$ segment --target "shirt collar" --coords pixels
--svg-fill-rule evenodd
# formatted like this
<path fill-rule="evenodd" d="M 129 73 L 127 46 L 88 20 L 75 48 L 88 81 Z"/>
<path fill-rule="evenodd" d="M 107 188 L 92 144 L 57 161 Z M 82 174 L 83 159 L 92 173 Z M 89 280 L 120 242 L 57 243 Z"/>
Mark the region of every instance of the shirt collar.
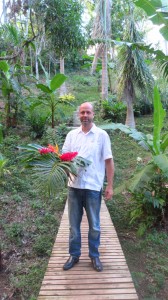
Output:
<path fill-rule="evenodd" d="M 91 132 L 95 133 L 96 131 L 96 126 L 93 122 L 93 125 L 88 133 Z M 78 129 L 78 133 L 83 132 L 82 130 L 82 126 L 81 125 Z"/>

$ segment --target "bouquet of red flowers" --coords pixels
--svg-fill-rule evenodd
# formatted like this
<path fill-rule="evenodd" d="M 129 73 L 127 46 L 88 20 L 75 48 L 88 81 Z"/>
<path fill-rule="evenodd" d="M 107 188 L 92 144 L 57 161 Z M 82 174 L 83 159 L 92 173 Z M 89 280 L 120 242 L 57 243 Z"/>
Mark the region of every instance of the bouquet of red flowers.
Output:
<path fill-rule="evenodd" d="M 49 144 L 47 147 L 43 147 L 37 144 L 29 144 L 26 146 L 19 146 L 18 149 L 21 150 L 20 155 L 22 162 L 26 168 L 31 168 L 33 172 L 32 173 L 37 184 L 40 189 L 44 189 L 48 191 L 49 195 L 55 194 L 59 189 L 64 187 L 67 183 L 67 179 L 73 180 L 73 176 L 77 176 L 77 172 L 79 167 L 85 168 L 90 165 L 91 162 L 79 156 L 77 152 L 69 152 L 61 154 L 59 153 L 59 149 L 57 145 L 55 146 Z"/>

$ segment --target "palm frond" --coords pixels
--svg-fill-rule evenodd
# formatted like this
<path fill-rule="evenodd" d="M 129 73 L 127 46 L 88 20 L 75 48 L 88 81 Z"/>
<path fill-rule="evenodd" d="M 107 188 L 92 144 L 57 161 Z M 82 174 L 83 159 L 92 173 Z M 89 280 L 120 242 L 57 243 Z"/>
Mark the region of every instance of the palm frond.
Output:
<path fill-rule="evenodd" d="M 96 5 L 95 12 L 96 18 L 95 16 L 94 24 L 92 32 L 92 38 L 94 39 L 101 38 L 99 39 L 106 37 L 104 36 L 108 36 L 109 37 L 111 33 L 111 10 L 112 2 L 113 1 L 109 0 L 105 2 L 104 0 L 98 0 Z M 106 4 L 106 8 L 105 6 Z M 106 23 L 106 27 L 105 25 Z"/>
<path fill-rule="evenodd" d="M 17 27 L 11 24 L 6 24 L 4 26 L 3 25 L 4 33 L 8 38 L 9 40 L 13 42 L 15 46 L 17 46 L 21 40 L 21 36 L 19 30 L 16 28 Z"/>
<path fill-rule="evenodd" d="M 161 72 L 163 76 L 166 80 L 167 82 L 168 80 L 168 61 L 160 60 L 162 61 L 158 61 L 157 63 Z"/>
<path fill-rule="evenodd" d="M 148 67 L 145 62 L 144 56 L 142 51 L 133 47 L 134 46 L 123 45 L 120 49 L 118 57 L 119 75 L 119 82 L 118 86 L 119 94 L 120 96 L 124 90 L 125 85 L 128 81 L 133 82 L 134 87 L 138 87 L 141 91 L 145 92 L 150 95 L 152 95 L 153 85 L 154 87 L 154 81 Z M 135 25 L 135 21 L 133 19 L 133 15 L 132 17 L 128 22 L 127 29 L 125 35 L 125 39 L 130 42 L 135 43 L 142 42 L 141 37 L 140 37 Z"/>
<path fill-rule="evenodd" d="M 69 176 L 69 174 L 73 174 L 75 176 L 77 175 L 77 171 L 73 164 L 73 162 L 61 162 L 56 159 L 57 160 L 51 159 L 47 159 L 47 156 L 46 159 L 40 162 L 36 161 L 32 163 L 33 169 L 33 173 L 35 178 L 35 183 L 38 187 L 39 188 L 44 190 L 50 194 L 48 195 L 55 195 L 57 191 L 63 188 L 67 185 L 67 181 Z"/>

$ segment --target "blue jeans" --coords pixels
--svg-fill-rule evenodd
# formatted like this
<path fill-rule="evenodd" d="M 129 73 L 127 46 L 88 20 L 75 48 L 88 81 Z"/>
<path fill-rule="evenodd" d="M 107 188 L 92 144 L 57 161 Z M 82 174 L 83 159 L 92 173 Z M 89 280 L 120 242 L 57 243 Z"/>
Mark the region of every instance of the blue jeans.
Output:
<path fill-rule="evenodd" d="M 100 244 L 100 218 L 101 196 L 101 191 L 96 191 L 84 189 L 69 188 L 68 199 L 68 210 L 70 230 L 69 237 L 69 251 L 70 255 L 77 257 L 81 256 L 81 232 L 80 227 L 82 219 L 83 213 L 83 208 L 85 209 L 88 221 L 89 227 L 88 237 L 89 255 L 91 257 L 98 257 L 99 253 L 98 249 Z"/>

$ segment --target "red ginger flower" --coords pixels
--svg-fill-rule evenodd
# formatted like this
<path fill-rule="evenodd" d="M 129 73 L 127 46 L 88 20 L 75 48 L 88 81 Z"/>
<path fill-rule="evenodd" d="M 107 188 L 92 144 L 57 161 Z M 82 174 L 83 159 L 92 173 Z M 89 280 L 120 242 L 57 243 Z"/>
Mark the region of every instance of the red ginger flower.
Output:
<path fill-rule="evenodd" d="M 43 148 L 38 150 L 41 155 L 43 154 L 52 153 L 50 152 L 55 153 L 59 155 L 59 150 L 58 145 L 54 146 L 53 146 L 49 144 L 48 147 L 43 147 Z"/>
<path fill-rule="evenodd" d="M 59 149 L 58 145 L 56 145 L 54 146 L 49 144 L 48 147 L 49 150 L 50 148 L 51 152 L 53 152 L 59 155 Z"/>
<path fill-rule="evenodd" d="M 68 152 L 66 153 L 62 153 L 64 154 L 60 155 L 60 159 L 63 161 L 70 161 L 77 156 L 78 152 Z"/>
<path fill-rule="evenodd" d="M 51 153 L 56 153 L 62 162 L 63 161 L 70 161 L 77 156 L 78 152 L 71 152 L 63 153 L 61 156 L 59 153 L 59 149 L 57 145 L 55 146 L 53 146 L 49 144 L 48 147 L 44 147 L 38 150 L 41 155 Z"/>
<path fill-rule="evenodd" d="M 52 152 L 53 152 L 53 150 L 49 148 L 45 147 L 43 148 L 38 150 L 41 155 L 46 154 Z"/>

